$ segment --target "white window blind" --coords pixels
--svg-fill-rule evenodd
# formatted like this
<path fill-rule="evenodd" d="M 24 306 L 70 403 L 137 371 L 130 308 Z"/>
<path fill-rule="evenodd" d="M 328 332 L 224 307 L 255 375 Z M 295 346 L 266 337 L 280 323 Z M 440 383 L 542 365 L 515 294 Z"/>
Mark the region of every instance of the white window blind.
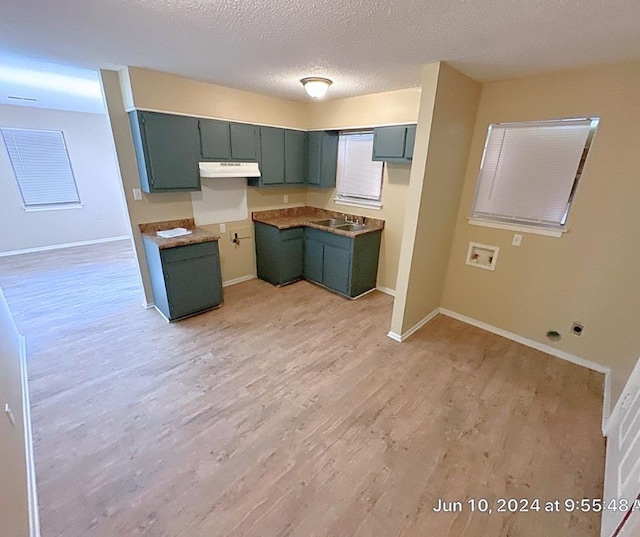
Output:
<path fill-rule="evenodd" d="M 339 137 L 337 172 L 337 189 L 338 199 L 357 200 L 372 202 L 379 202 L 381 198 L 382 174 L 382 162 L 372 161 L 373 133 L 341 133 Z"/>
<path fill-rule="evenodd" d="M 25 208 L 42 208 L 59 206 L 78 205 L 80 200 L 76 184 L 68 155 L 63 133 L 58 131 L 33 130 L 2 128 L 2 134 L 22 197 Z"/>
<path fill-rule="evenodd" d="M 579 120 L 561 120 L 541 122 L 490 125 L 478 178 L 472 218 L 544 227 L 559 228 L 564 226 L 570 205 L 598 120 L 598 118 Z"/>

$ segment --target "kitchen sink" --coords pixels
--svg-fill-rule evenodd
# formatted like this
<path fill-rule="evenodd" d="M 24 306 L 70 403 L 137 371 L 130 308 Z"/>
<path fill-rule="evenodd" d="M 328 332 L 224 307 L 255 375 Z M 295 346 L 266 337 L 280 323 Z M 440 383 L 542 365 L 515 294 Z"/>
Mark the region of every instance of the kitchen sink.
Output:
<path fill-rule="evenodd" d="M 347 231 L 360 231 L 368 228 L 367 227 L 367 226 L 362 224 L 354 223 L 347 223 L 341 225 L 335 226 L 335 228 L 340 230 Z"/>
<path fill-rule="evenodd" d="M 346 220 L 342 219 L 338 219 L 332 218 L 334 219 L 328 219 L 312 222 L 315 224 L 328 227 L 338 227 L 347 224 Z"/>

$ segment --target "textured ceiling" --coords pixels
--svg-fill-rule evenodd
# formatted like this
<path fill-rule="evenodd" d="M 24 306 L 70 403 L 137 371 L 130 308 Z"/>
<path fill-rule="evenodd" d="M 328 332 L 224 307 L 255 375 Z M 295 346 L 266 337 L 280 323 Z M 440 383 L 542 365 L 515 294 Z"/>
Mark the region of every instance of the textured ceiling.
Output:
<path fill-rule="evenodd" d="M 480 81 L 509 78 L 600 63 L 640 60 L 640 4 L 635 0 L 219 0 L 1 0 L 0 5 L 0 47 L 2 51 L 91 68 L 112 68 L 128 65 L 164 71 L 242 89 L 294 99 L 306 99 L 298 81 L 305 76 L 326 76 L 334 81 L 329 98 L 391 90 L 419 85 L 420 65 L 439 60 L 447 61 L 468 75 Z"/>

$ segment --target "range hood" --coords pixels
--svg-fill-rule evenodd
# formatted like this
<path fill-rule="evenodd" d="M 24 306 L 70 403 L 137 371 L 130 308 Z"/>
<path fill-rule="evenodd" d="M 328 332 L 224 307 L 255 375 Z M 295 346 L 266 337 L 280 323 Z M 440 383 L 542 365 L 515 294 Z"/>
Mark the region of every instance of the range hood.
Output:
<path fill-rule="evenodd" d="M 260 172 L 258 163 L 254 162 L 199 162 L 200 178 L 220 178 L 243 177 L 260 177 Z"/>

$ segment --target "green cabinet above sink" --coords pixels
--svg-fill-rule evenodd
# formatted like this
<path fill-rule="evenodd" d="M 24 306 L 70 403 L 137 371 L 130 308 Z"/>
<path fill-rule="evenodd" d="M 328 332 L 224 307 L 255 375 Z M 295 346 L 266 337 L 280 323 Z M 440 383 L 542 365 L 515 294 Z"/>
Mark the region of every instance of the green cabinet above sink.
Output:
<path fill-rule="evenodd" d="M 374 136 L 372 160 L 376 161 L 397 162 L 411 162 L 413 156 L 413 152 L 415 140 L 416 125 L 393 125 L 374 128 Z"/>
<path fill-rule="evenodd" d="M 320 188 L 334 188 L 336 184 L 336 179 L 339 133 L 336 131 L 311 131 L 306 133 L 306 144 L 307 148 L 306 159 L 306 184 L 311 187 Z"/>

